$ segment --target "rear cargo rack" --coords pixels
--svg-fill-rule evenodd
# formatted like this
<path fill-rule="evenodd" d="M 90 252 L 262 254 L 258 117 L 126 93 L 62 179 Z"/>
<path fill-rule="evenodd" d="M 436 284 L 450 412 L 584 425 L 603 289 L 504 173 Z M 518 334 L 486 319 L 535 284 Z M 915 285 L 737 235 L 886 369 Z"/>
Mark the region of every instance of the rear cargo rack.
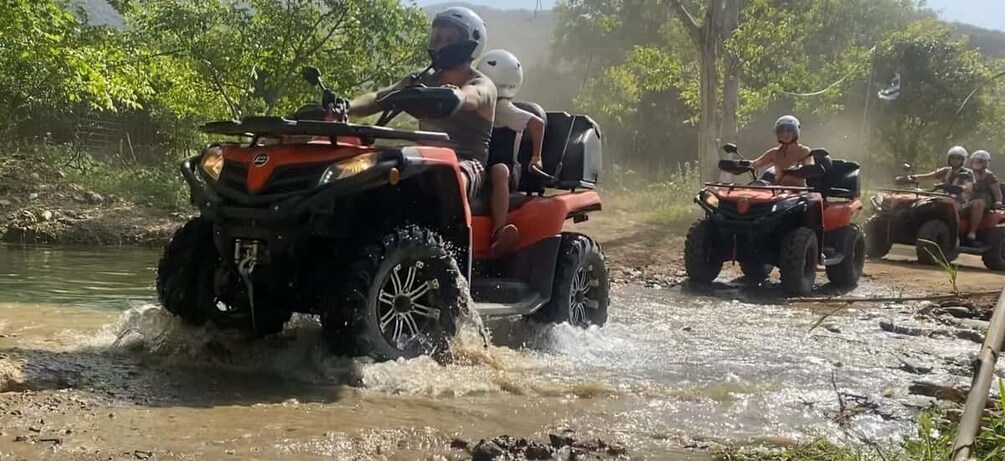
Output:
<path fill-rule="evenodd" d="M 309 120 L 293 120 L 280 117 L 259 117 L 247 117 L 241 120 L 221 121 L 207 123 L 199 128 L 203 133 L 232 136 L 258 137 L 279 136 L 314 136 L 335 138 L 340 137 L 356 137 L 369 144 L 378 139 L 404 140 L 418 142 L 442 142 L 451 140 L 446 133 L 422 131 L 408 131 L 376 126 Z"/>

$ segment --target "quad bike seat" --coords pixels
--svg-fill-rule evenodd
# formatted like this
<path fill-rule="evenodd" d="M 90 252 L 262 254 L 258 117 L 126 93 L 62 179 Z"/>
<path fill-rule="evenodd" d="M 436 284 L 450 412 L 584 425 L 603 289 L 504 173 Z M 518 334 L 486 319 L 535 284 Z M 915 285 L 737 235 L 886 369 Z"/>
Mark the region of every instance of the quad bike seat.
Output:
<path fill-rule="evenodd" d="M 518 107 L 527 109 L 524 105 L 536 107 L 534 112 L 543 118 L 546 126 L 542 154 L 543 171 L 554 178 L 554 182 L 548 184 L 545 180 L 526 171 L 533 151 L 529 136 L 524 136 L 518 154 L 518 159 L 522 169 L 517 190 L 532 193 L 543 193 L 546 187 L 569 190 L 580 189 L 595 189 L 597 184 L 602 163 L 602 154 L 601 133 L 598 125 L 586 115 L 571 115 L 566 112 L 545 112 L 537 104 L 516 103 Z"/>
<path fill-rule="evenodd" d="M 474 198 L 470 203 L 470 207 L 472 216 L 491 216 L 491 191 L 487 184 L 482 190 L 478 197 Z M 511 191 L 509 198 L 509 210 L 511 211 L 523 205 L 529 198 L 528 194 L 516 191 Z"/>
<path fill-rule="evenodd" d="M 829 152 L 825 149 L 814 149 L 811 153 L 814 158 L 814 162 L 823 166 L 825 170 L 823 176 L 807 179 L 807 186 L 817 190 L 826 197 L 853 199 L 859 197 L 861 193 L 860 164 L 856 162 L 839 159 L 831 159 Z"/>

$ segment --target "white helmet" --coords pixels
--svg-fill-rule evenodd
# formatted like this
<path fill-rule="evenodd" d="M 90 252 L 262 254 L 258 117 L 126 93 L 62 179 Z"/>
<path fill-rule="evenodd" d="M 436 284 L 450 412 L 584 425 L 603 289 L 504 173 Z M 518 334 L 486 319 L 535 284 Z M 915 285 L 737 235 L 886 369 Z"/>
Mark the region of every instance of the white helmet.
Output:
<path fill-rule="evenodd" d="M 484 49 L 487 38 L 487 31 L 486 26 L 481 17 L 469 8 L 461 7 L 450 7 L 440 12 L 434 17 L 431 25 L 431 29 L 440 26 L 450 26 L 455 28 L 462 33 L 462 39 L 467 40 L 474 40 L 478 44 L 471 57 L 472 60 L 478 59 Z M 430 33 L 430 41 L 428 48 L 432 50 L 432 43 L 433 37 Z"/>
<path fill-rule="evenodd" d="M 793 129 L 797 139 L 801 132 L 801 128 L 800 121 L 795 117 L 790 115 L 786 115 L 779 118 L 776 122 L 775 127 L 776 133 L 778 132 L 779 128 L 786 127 Z"/>
<path fill-rule="evenodd" d="M 523 69 L 519 60 L 509 51 L 499 49 L 489 51 L 482 56 L 477 66 L 477 70 L 486 75 L 496 85 L 498 97 L 510 99 L 514 98 L 521 88 L 523 83 Z"/>
<path fill-rule="evenodd" d="M 989 152 L 985 150 L 976 150 L 971 156 L 971 160 L 983 160 L 990 163 L 991 157 Z"/>
<path fill-rule="evenodd" d="M 950 148 L 947 153 L 947 161 L 953 157 L 957 157 L 965 160 L 967 158 L 968 154 L 967 150 L 963 147 L 958 145 Z"/>

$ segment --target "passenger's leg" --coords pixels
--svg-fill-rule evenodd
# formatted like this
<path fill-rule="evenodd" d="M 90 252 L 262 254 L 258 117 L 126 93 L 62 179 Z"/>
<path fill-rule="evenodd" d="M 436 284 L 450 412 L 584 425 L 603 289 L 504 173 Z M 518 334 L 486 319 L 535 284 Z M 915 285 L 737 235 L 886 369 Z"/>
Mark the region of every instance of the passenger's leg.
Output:
<path fill-rule="evenodd" d="M 980 199 L 975 199 L 970 202 L 970 226 L 967 238 L 972 241 L 976 239 L 976 234 L 982 220 L 986 206 L 984 200 Z"/>
<path fill-rule="evenodd" d="M 509 252 L 519 237 L 518 229 L 513 224 L 507 224 L 509 207 L 509 168 L 504 164 L 496 164 L 491 167 L 489 172 L 491 183 L 491 206 L 493 222 L 493 241 L 491 249 L 494 254 L 499 255 Z"/>

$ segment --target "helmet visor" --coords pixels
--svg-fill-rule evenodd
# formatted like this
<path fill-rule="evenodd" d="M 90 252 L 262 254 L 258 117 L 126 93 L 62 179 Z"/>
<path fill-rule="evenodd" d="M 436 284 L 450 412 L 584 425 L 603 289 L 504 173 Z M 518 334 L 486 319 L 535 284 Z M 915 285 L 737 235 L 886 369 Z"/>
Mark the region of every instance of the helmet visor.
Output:
<path fill-rule="evenodd" d="M 795 126 L 789 125 L 780 125 L 775 128 L 776 135 L 780 135 L 788 133 L 789 134 L 796 135 L 797 133 Z"/>

